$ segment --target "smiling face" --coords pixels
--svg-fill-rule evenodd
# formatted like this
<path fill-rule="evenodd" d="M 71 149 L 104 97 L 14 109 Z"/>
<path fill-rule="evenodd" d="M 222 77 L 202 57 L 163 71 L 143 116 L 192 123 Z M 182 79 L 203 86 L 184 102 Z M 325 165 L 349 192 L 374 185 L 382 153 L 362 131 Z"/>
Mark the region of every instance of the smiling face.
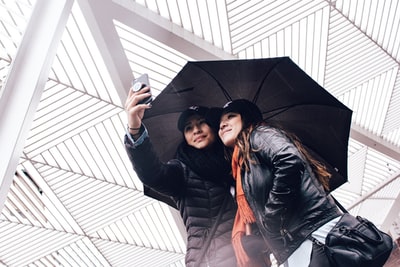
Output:
<path fill-rule="evenodd" d="M 226 147 L 234 147 L 236 139 L 241 130 L 242 130 L 243 124 L 241 116 L 239 113 L 229 112 L 223 115 L 222 116 L 220 122 L 220 128 L 218 133 L 220 138 Z"/>
<path fill-rule="evenodd" d="M 188 144 L 198 149 L 203 149 L 208 147 L 214 143 L 216 137 L 213 131 L 210 127 L 206 122 L 205 118 L 198 115 L 193 115 L 188 118 L 183 129 L 184 136 Z"/>

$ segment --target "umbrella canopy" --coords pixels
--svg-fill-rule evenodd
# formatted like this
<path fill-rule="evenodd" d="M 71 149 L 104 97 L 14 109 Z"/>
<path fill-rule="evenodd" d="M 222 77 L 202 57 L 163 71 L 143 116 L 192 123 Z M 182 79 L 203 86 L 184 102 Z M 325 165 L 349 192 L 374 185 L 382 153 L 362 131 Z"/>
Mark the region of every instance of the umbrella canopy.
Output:
<path fill-rule="evenodd" d="M 174 157 L 175 151 L 183 136 L 178 130 L 176 125 L 180 112 L 193 105 L 221 107 L 228 101 L 243 98 L 254 102 L 261 110 L 266 121 L 274 121 L 299 137 L 303 143 L 317 158 L 325 163 L 333 173 L 330 186 L 331 191 L 347 181 L 347 151 L 352 111 L 333 96 L 310 77 L 288 57 L 276 58 L 188 62 L 165 89 L 161 92 L 153 102 L 152 108 L 145 112 L 143 122 L 148 129 L 154 145 L 161 159 L 165 161 Z"/>

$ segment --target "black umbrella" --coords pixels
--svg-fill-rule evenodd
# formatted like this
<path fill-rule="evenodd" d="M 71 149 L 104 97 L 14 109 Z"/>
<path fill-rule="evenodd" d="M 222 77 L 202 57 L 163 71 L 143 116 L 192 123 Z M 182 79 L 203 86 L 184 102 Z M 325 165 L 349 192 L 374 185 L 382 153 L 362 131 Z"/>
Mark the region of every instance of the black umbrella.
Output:
<path fill-rule="evenodd" d="M 244 98 L 252 101 L 258 105 L 262 112 L 265 120 L 277 122 L 289 131 L 297 135 L 310 151 L 322 161 L 326 163 L 333 172 L 334 177 L 331 181 L 330 188 L 333 190 L 347 181 L 347 151 L 352 111 L 339 101 L 310 77 L 288 57 L 278 58 L 188 62 L 165 89 L 161 92 L 153 102 L 152 108 L 146 111 L 143 121 L 148 129 L 156 150 L 162 160 L 168 160 L 173 157 L 178 144 L 182 139 L 182 134 L 176 129 L 176 123 L 180 112 L 193 105 L 214 106 L 221 107 L 229 100 Z"/>

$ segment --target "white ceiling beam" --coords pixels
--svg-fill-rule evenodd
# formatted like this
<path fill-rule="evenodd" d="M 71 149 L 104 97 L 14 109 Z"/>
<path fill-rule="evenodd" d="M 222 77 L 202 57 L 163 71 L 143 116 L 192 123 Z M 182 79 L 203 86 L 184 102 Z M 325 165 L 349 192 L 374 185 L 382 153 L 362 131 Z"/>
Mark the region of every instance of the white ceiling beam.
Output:
<path fill-rule="evenodd" d="M 77 0 L 82 11 L 101 54 L 122 104 L 126 100 L 128 88 L 131 86 L 131 82 L 134 77 L 113 21 L 116 20 L 192 58 L 196 60 L 228 59 L 237 58 L 232 55 L 218 48 L 180 27 L 165 19 L 141 5 L 131 1 L 122 1 L 118 4 L 111 0 L 105 0 L 100 3 L 96 0 Z"/>
<path fill-rule="evenodd" d="M 353 123 L 351 127 L 350 137 L 355 140 L 379 152 L 396 160 L 400 159 L 400 148 L 392 144 L 380 137 L 371 133 L 360 126 Z M 398 195 L 383 222 L 381 226 L 381 230 L 388 232 L 390 228 L 395 219 L 399 216 L 400 212 L 400 200 Z M 400 173 L 396 173 L 386 181 L 376 187 L 370 192 L 364 195 L 352 203 L 352 205 L 348 209 L 353 208 L 367 199 L 387 185 L 400 177 Z"/>
<path fill-rule="evenodd" d="M 217 47 L 192 33 L 164 18 L 145 7 L 133 1 L 127 0 L 116 0 L 117 4 L 115 5 L 114 14 L 115 19 L 136 30 L 196 60 L 207 60 L 230 59 L 235 59 L 237 57 Z"/>
<path fill-rule="evenodd" d="M 20 158 L 23 152 L 25 141 L 28 136 L 32 121 L 48 77 L 50 69 L 72 8 L 74 0 L 62 0 L 54 1 L 38 0 L 35 5 L 7 77 L 0 100 L 0 145 L 1 149 L 0 158 L 0 210 L 2 210 Z"/>
<path fill-rule="evenodd" d="M 397 218 L 398 219 L 399 219 L 400 211 L 400 192 L 395 199 L 394 202 L 381 225 L 381 229 L 387 231 L 389 230 L 392 231 L 393 224 Z M 399 173 L 395 179 L 399 179 L 400 178 L 400 174 Z"/>
<path fill-rule="evenodd" d="M 352 123 L 351 128 L 350 137 L 355 140 L 375 150 L 392 158 L 396 160 L 400 159 L 400 148 L 394 145 L 380 137 L 364 129 L 358 125 Z"/>
<path fill-rule="evenodd" d="M 351 210 L 352 209 L 358 205 L 362 204 L 364 201 L 370 198 L 375 194 L 390 184 L 395 180 L 399 178 L 400 178 L 400 172 L 397 172 L 367 193 L 363 195 L 354 201 L 353 202 L 348 208 L 347 206 L 347 210 Z M 380 228 L 382 230 L 386 232 L 389 231 L 390 227 L 394 221 L 399 215 L 400 211 L 400 202 L 399 195 L 397 195 L 395 199 L 394 203 L 391 207 Z"/>
<path fill-rule="evenodd" d="M 133 74 L 119 37 L 113 22 L 115 11 L 117 5 L 111 0 L 102 0 L 101 3 L 96 0 L 77 0 L 77 1 L 94 39 L 113 83 L 122 103 L 124 103 L 127 97 L 127 93 L 133 79 Z"/>

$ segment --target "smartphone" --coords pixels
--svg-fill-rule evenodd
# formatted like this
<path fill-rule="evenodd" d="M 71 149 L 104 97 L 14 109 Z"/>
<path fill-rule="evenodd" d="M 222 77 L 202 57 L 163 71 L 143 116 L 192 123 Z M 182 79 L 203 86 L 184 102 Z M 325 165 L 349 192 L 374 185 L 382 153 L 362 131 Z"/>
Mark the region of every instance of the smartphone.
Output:
<path fill-rule="evenodd" d="M 147 86 L 149 86 L 149 81 L 148 74 L 145 73 L 133 81 L 132 86 L 133 84 L 132 90 L 136 92 Z M 152 96 L 148 96 L 150 97 L 144 99 L 137 104 L 147 104 L 151 103 L 153 99 Z"/>

